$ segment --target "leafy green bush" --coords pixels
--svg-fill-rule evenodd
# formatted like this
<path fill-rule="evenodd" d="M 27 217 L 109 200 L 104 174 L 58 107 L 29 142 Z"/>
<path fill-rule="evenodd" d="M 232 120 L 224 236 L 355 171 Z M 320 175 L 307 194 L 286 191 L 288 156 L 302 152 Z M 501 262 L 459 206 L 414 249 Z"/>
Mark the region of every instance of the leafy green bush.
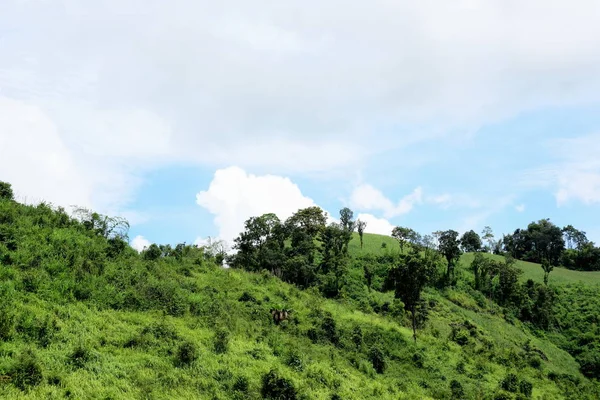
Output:
<path fill-rule="evenodd" d="M 86 364 L 92 357 L 92 353 L 90 349 L 84 345 L 80 344 L 74 348 L 74 349 L 68 357 L 69 364 L 73 365 L 76 368 L 83 368 Z"/>
<path fill-rule="evenodd" d="M 180 367 L 190 366 L 193 362 L 197 360 L 198 356 L 198 351 L 196 346 L 193 342 L 189 341 L 185 341 L 178 346 L 176 354 L 176 365 Z"/>
<path fill-rule="evenodd" d="M 508 373 L 502 381 L 501 384 L 501 388 L 509 392 L 517 393 L 519 386 L 519 380 L 517 376 L 513 373 Z"/>
<path fill-rule="evenodd" d="M 519 392 L 523 394 L 526 398 L 531 398 L 533 389 L 533 385 L 530 381 L 522 380 L 519 384 Z"/>
<path fill-rule="evenodd" d="M 214 349 L 215 353 L 220 354 L 227 353 L 229 346 L 229 332 L 223 329 L 219 329 L 215 334 L 214 339 Z"/>
<path fill-rule="evenodd" d="M 372 363 L 373 367 L 377 373 L 382 374 L 384 373 L 386 366 L 385 356 L 384 355 L 380 348 L 376 347 L 372 347 L 369 352 L 369 359 Z"/>
<path fill-rule="evenodd" d="M 43 374 L 41 365 L 35 353 L 31 349 L 27 349 L 20 354 L 16 363 L 11 370 L 10 375 L 15 386 L 22 390 L 27 390 L 32 387 L 39 385 L 43 379 Z"/>
<path fill-rule="evenodd" d="M 297 397 L 297 393 L 296 389 L 291 381 L 281 376 L 274 370 L 270 370 L 267 374 L 263 375 L 262 380 L 261 394 L 264 399 L 284 400 L 282 399 L 290 400 L 295 400 Z"/>
<path fill-rule="evenodd" d="M 453 399 L 463 399 L 465 394 L 464 391 L 462 384 L 456 380 L 452 380 L 450 383 L 450 387 Z"/>

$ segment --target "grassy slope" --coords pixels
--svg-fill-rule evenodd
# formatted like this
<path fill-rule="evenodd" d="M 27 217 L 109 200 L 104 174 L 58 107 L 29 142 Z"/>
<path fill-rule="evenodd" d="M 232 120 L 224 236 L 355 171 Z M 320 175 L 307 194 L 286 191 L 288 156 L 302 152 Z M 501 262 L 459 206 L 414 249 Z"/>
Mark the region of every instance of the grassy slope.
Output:
<path fill-rule="evenodd" d="M 559 284 L 580 283 L 588 285 L 596 285 L 600 284 L 600 271 L 575 271 L 560 267 L 556 267 L 549 275 L 549 284 Z M 524 281 L 531 279 L 538 282 L 543 282 L 544 273 L 540 264 L 533 263 L 522 261 L 517 261 L 516 266 L 525 272 L 521 275 L 521 279 Z M 473 253 L 466 253 L 461 258 L 461 265 L 466 268 L 472 262 L 474 255 Z M 503 256 L 489 254 L 488 256 L 499 260 L 503 259 Z"/>
<path fill-rule="evenodd" d="M 363 240 L 363 250 L 360 249 L 360 241 L 356 232 L 349 246 L 350 251 L 354 254 L 368 253 L 375 254 L 382 254 L 386 251 L 398 251 L 399 247 L 398 242 L 393 238 L 389 236 L 370 234 L 365 234 Z M 582 283 L 588 285 L 595 285 L 600 284 L 600 271 L 575 271 L 560 267 L 556 267 L 551 273 L 549 279 L 550 284 Z M 520 276 L 522 280 L 532 279 L 538 282 L 543 282 L 544 272 L 539 264 L 522 261 L 517 261 L 516 266 L 525 272 Z M 468 268 L 474 257 L 474 253 L 467 253 L 462 255 L 460 262 L 463 268 Z M 488 254 L 489 257 L 499 260 L 503 260 L 503 256 Z M 382 248 L 381 243 L 386 243 L 386 248 Z"/>
<path fill-rule="evenodd" d="M 560 390 L 546 377 L 549 370 L 579 377 L 578 366 L 570 356 L 549 342 L 533 337 L 517 322 L 513 326 L 504 321 L 492 303 L 480 304 L 466 292 L 450 291 L 444 294 L 429 289 L 425 296 L 433 306 L 429 323 L 419 334 L 419 341 L 415 347 L 405 320 L 400 325 L 394 317 L 376 314 L 349 301 L 326 300 L 313 291 L 301 291 L 270 276 L 206 267 L 193 267 L 189 276 L 176 277 L 184 284 L 190 301 L 199 305 L 197 313 L 189 311 L 179 317 L 164 315 L 159 311 L 130 311 L 106 308 L 98 309 L 93 302 L 55 301 L 43 290 L 25 292 L 21 287 L 26 278 L 18 267 L 0 265 L 0 285 L 13 285 L 17 291 L 14 296 L 17 319 L 15 333 L 11 339 L 0 343 L 0 375 L 7 374 L 15 363 L 16 357 L 24 348 L 33 348 L 40 359 L 44 380 L 28 392 L 23 392 L 7 381 L 0 380 L 0 398 L 115 398 L 187 399 L 194 398 L 222 399 L 235 398 L 234 382 L 241 377 L 248 378 L 249 388 L 245 394 L 237 393 L 238 398 L 259 398 L 261 377 L 273 367 L 291 380 L 304 399 L 329 399 L 335 392 L 345 399 L 410 399 L 449 398 L 449 382 L 454 379 L 460 382 L 471 398 L 480 398 L 497 390 L 499 382 L 509 370 L 534 383 L 534 397 L 561 399 Z M 330 312 L 336 322 L 342 345 L 336 346 L 326 342 L 312 343 L 305 334 L 323 321 L 322 312 Z M 392 238 L 376 235 L 365 235 L 365 247 L 360 251 L 358 237 L 350 243 L 351 252 L 384 253 L 398 245 Z M 528 339 L 549 357 L 539 369 L 528 366 L 517 368 L 514 361 Z M 58 322 L 58 330 L 47 347 L 39 346 L 28 332 L 46 315 Z M 478 326 L 478 333 L 462 347 L 449 339 L 451 322 L 463 322 L 466 318 Z M 199 358 L 188 368 L 175 367 L 176 348 L 187 339 L 199 348 Z M 384 374 L 376 374 L 367 357 L 370 344 L 378 342 L 386 354 L 388 367 Z M 268 310 L 272 307 L 285 307 L 294 309 L 294 320 L 277 327 L 272 324 Z M 215 354 L 214 347 L 216 327 L 226 329 L 231 335 L 229 350 L 223 354 Z M 78 367 L 68 360 L 78 344 L 89 350 L 88 360 Z M 352 332 L 358 325 L 362 328 L 365 343 L 360 351 L 353 349 Z M 370 293 L 372 300 L 393 302 L 392 294 Z M 293 368 L 288 361 L 291 353 L 300 357 L 303 368 Z M 163 326 L 162 334 L 141 334 L 145 328 Z M 242 302 L 238 300 L 244 291 L 253 295 L 257 302 Z M 110 267 L 116 270 L 138 268 L 137 264 Z M 136 262 L 149 271 L 159 268 L 151 264 Z M 457 372 L 457 366 L 463 360 L 465 372 Z M 388 243 L 387 250 L 381 249 L 381 242 Z"/>

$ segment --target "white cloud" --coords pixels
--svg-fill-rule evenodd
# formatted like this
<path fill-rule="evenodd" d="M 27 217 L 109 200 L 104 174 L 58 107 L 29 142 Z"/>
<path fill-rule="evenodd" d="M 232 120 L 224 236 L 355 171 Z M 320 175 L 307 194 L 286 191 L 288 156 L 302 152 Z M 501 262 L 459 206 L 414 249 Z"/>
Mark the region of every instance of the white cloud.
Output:
<path fill-rule="evenodd" d="M 546 145 L 556 162 L 525 172 L 522 177 L 521 184 L 531 187 L 553 188 L 558 207 L 564 205 L 575 199 L 585 204 L 600 203 L 600 160 L 598 156 L 600 152 L 600 134 L 596 133 L 575 138 L 550 140 Z"/>
<path fill-rule="evenodd" d="M 385 217 L 390 218 L 405 214 L 411 211 L 415 204 L 422 204 L 422 191 L 421 187 L 415 188 L 413 192 L 405 196 L 396 204 L 389 199 L 379 190 L 368 184 L 361 184 L 354 189 L 351 195 L 350 200 L 351 206 L 360 210 L 378 210 L 383 211 Z"/>
<path fill-rule="evenodd" d="M 518 212 L 524 212 L 525 210 L 525 206 L 524 204 L 520 204 L 515 206 L 515 210 Z"/>
<path fill-rule="evenodd" d="M 462 220 L 462 222 L 457 230 L 461 235 L 465 232 L 472 229 L 479 232 L 483 229 L 486 220 L 493 215 L 500 212 L 513 204 L 516 196 L 511 194 L 509 195 L 503 196 L 487 202 L 485 207 L 480 211 L 470 215 Z"/>
<path fill-rule="evenodd" d="M 470 195 L 464 194 L 454 194 L 444 193 L 444 194 L 433 196 L 428 196 L 425 201 L 430 204 L 436 205 L 443 209 L 447 209 L 451 207 L 459 207 L 474 208 L 478 208 L 482 206 L 482 202 L 474 197 Z"/>
<path fill-rule="evenodd" d="M 137 235 L 131 242 L 131 247 L 132 247 L 139 252 L 143 251 L 143 250 L 151 245 L 151 242 L 147 240 L 147 239 L 140 235 Z"/>
<path fill-rule="evenodd" d="M 357 221 L 359 219 L 367 223 L 365 230 L 366 233 L 372 233 L 390 236 L 392 231 L 395 226 L 390 223 L 387 219 L 383 218 L 377 218 L 371 214 L 361 213 L 356 216 Z"/>
<path fill-rule="evenodd" d="M 244 223 L 248 218 L 268 213 L 275 213 L 281 220 L 285 220 L 300 209 L 317 205 L 313 200 L 303 195 L 298 186 L 288 178 L 274 175 L 264 175 L 260 176 L 249 174 L 240 167 L 229 167 L 216 171 L 208 189 L 197 194 L 197 203 L 215 216 L 214 222 L 218 229 L 218 238 L 226 241 L 229 245 L 244 230 Z M 329 218 L 329 222 L 333 221 L 333 218 Z"/>
<path fill-rule="evenodd" d="M 145 3 L 137 0 L 71 1 L 58 6 L 54 2 L 5 0 L 0 7 L 0 91 L 9 105 L 0 106 L 0 115 L 9 115 L 17 102 L 24 119 L 11 115 L 0 122 L 0 140 L 10 142 L 11 164 L 0 163 L 0 175 L 8 176 L 23 195 L 117 209 L 132 199 L 143 172 L 167 162 L 192 163 L 216 168 L 234 163 L 252 170 L 301 173 L 353 168 L 382 151 L 400 148 L 457 131 L 472 131 L 479 126 L 532 109 L 554 106 L 573 106 L 600 101 L 600 26 L 597 22 L 598 2 L 582 0 L 576 6 L 559 0 L 522 2 L 490 1 L 355 1 L 352 7 L 339 0 L 320 2 L 287 1 L 285 7 L 234 0 L 215 2 L 185 0 Z M 582 189 L 566 186 L 561 201 L 577 198 L 595 201 L 599 193 L 593 176 L 581 175 Z M 27 130 L 35 115 L 44 115 L 43 127 Z M 34 161 L 18 163 L 38 146 Z M 406 210 L 394 204 L 392 214 Z"/>

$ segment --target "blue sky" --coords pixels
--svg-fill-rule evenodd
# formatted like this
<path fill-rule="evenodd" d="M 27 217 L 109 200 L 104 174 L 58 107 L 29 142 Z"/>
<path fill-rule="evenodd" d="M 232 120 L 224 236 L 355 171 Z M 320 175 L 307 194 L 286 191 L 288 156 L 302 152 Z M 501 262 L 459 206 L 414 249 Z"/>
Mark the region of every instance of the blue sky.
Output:
<path fill-rule="evenodd" d="M 0 178 L 12 183 L 20 200 L 32 203 L 43 200 L 62 206 L 83 205 L 108 214 L 126 216 L 132 225 L 130 236 L 135 247 L 155 243 L 203 242 L 208 236 L 232 241 L 248 217 L 271 211 L 285 218 L 302 206 L 319 205 L 334 216 L 346 205 L 368 223 L 367 230 L 387 234 L 394 225 L 409 226 L 424 234 L 440 229 L 477 230 L 489 224 L 499 236 L 540 218 L 583 229 L 593 241 L 600 242 L 600 25 L 600 6 L 595 1 L 581 1 L 576 9 L 565 2 L 446 1 L 412 2 L 369 1 L 310 3 L 292 0 L 282 7 L 271 4 L 229 0 L 218 3 L 186 0 L 171 2 L 123 0 L 42 2 L 5 0 L 0 7 Z"/>

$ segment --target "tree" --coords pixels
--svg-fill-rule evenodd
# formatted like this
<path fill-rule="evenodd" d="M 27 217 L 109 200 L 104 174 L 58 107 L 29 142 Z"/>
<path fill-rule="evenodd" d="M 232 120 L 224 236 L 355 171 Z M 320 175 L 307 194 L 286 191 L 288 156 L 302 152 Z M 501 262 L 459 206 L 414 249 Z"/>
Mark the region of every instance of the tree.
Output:
<path fill-rule="evenodd" d="M 402 252 L 404 248 L 404 244 L 408 241 L 409 241 L 414 237 L 416 232 L 410 228 L 397 226 L 393 229 L 392 233 L 392 237 L 396 238 L 398 241 L 400 245 Z"/>
<path fill-rule="evenodd" d="M 78 217 L 84 228 L 108 239 L 113 238 L 119 238 L 128 242 L 128 233 L 130 226 L 129 222 L 125 218 L 119 217 L 111 217 L 94 212 L 86 208 L 80 207 L 74 207 L 74 215 Z"/>
<path fill-rule="evenodd" d="M 447 279 L 450 279 L 453 275 L 454 268 L 456 263 L 460 257 L 461 253 L 462 253 L 459 246 L 460 243 L 458 239 L 458 232 L 451 230 L 442 231 L 439 235 L 439 250 L 446 259 L 448 264 L 447 265 Z"/>
<path fill-rule="evenodd" d="M 413 336 L 415 343 L 417 338 L 416 332 L 417 324 L 417 308 L 421 300 L 421 294 L 423 289 L 431 279 L 435 270 L 435 264 L 429 261 L 416 251 L 410 253 L 401 255 L 399 264 L 390 271 L 390 276 L 389 280 L 393 284 L 395 292 L 395 297 L 400 299 L 404 304 L 405 309 L 411 313 L 412 320 Z"/>
<path fill-rule="evenodd" d="M 482 239 L 488 243 L 488 245 L 489 251 L 493 251 L 495 243 L 494 240 L 494 235 L 491 227 L 489 226 L 485 226 L 482 232 Z"/>
<path fill-rule="evenodd" d="M 471 230 L 464 233 L 460 240 L 462 248 L 464 252 L 477 252 L 481 250 L 482 246 L 482 242 L 480 237 L 475 231 Z"/>
<path fill-rule="evenodd" d="M 587 237 L 585 232 L 578 230 L 571 225 L 567 225 L 566 227 L 562 228 L 562 232 L 564 236 L 568 249 L 577 248 L 575 249 L 580 250 L 588 241 Z"/>
<path fill-rule="evenodd" d="M 544 284 L 548 286 L 548 281 L 550 272 L 553 270 L 554 266 L 552 265 L 548 259 L 544 258 L 543 260 L 542 258 L 541 266 L 544 272 Z"/>
<path fill-rule="evenodd" d="M 14 193 L 11 184 L 6 182 L 0 181 L 0 200 L 14 200 Z"/>
<path fill-rule="evenodd" d="M 230 262 L 231 266 L 235 268 L 242 268 L 251 271 L 258 271 L 266 269 L 273 273 L 282 262 L 285 238 L 285 234 L 281 222 L 277 216 L 271 212 L 258 217 L 252 217 L 245 221 L 245 230 L 235 239 L 233 248 L 237 250 L 237 254 L 231 257 Z"/>
<path fill-rule="evenodd" d="M 344 249 L 344 253 L 348 253 L 348 244 L 352 238 L 352 234 L 356 227 L 356 223 L 353 219 L 353 212 L 348 208 L 346 207 L 340 210 L 340 227 L 344 233 L 344 242 L 345 240 Z"/>
<path fill-rule="evenodd" d="M 328 275 L 325 280 L 327 287 L 326 293 L 327 297 L 336 297 L 341 287 L 340 280 L 344 275 L 348 259 L 347 250 L 347 231 L 340 225 L 332 223 L 323 230 L 322 237 L 323 245 L 321 251 L 322 255 L 321 268 L 320 272 L 324 275 Z"/>
<path fill-rule="evenodd" d="M 360 219 L 358 220 L 357 221 L 357 228 L 360 239 L 360 244 L 362 250 L 363 247 L 363 239 L 364 231 L 367 225 L 368 224 L 364 221 L 361 221 Z"/>

